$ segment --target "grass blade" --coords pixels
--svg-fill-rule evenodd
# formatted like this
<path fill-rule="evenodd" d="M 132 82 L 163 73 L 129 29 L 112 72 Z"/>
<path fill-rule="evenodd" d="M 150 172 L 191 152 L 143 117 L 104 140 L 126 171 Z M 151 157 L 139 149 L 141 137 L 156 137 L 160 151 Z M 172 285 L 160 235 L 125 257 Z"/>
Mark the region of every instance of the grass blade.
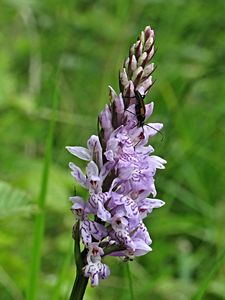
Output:
<path fill-rule="evenodd" d="M 51 299 L 52 300 L 56 300 L 60 299 L 60 295 L 62 286 L 66 281 L 66 277 L 68 276 L 68 270 L 72 260 L 73 260 L 73 251 L 72 253 L 73 245 L 73 239 L 69 240 L 69 246 L 65 256 L 64 261 L 61 268 L 60 272 L 58 273 L 58 277 L 56 285 L 54 286 L 53 293 Z"/>
<path fill-rule="evenodd" d="M 52 154 L 52 150 L 53 138 L 55 123 L 55 114 L 58 102 L 57 85 L 57 79 L 56 81 L 53 95 L 52 114 L 51 119 L 49 123 L 49 127 L 46 142 L 46 151 L 45 153 L 43 169 L 41 181 L 40 192 L 38 199 L 38 205 L 39 211 L 36 216 L 35 220 L 34 229 L 34 234 L 32 255 L 30 273 L 29 284 L 27 292 L 27 299 L 32 300 L 37 298 L 37 284 L 38 276 L 40 268 L 41 256 L 41 251 L 42 241 L 44 233 L 45 215 L 45 207 L 47 192 L 49 172 Z"/>
<path fill-rule="evenodd" d="M 210 282 L 217 271 L 220 267 L 225 257 L 225 250 L 223 250 L 213 263 L 212 266 L 211 271 L 207 273 L 207 274 L 203 280 L 198 291 L 196 295 L 196 296 L 192 299 L 197 300 L 205 299 L 203 298 L 206 291 Z"/>
<path fill-rule="evenodd" d="M 126 270 L 128 281 L 129 298 L 130 300 L 134 300 L 133 284 L 131 271 L 130 270 L 130 266 L 128 261 L 126 264 Z"/>
<path fill-rule="evenodd" d="M 23 300 L 24 298 L 19 288 L 10 275 L 6 272 L 4 268 L 0 265 L 0 286 L 1 284 L 5 288 L 12 298 L 11 299 Z"/>

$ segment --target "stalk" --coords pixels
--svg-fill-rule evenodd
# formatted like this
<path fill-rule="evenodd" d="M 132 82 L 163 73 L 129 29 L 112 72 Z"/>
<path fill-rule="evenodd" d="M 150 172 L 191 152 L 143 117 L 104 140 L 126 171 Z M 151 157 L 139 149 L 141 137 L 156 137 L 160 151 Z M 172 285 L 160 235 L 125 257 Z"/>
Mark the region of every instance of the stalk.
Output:
<path fill-rule="evenodd" d="M 85 263 L 85 259 L 87 252 L 86 250 L 85 250 L 81 252 L 80 249 L 80 233 L 79 226 L 80 228 L 80 223 L 79 221 L 74 225 L 73 229 L 74 247 L 74 255 L 76 266 L 76 275 L 74 283 L 70 297 L 70 300 L 82 300 L 87 286 L 88 280 L 89 279 L 83 276 L 82 268 L 84 267 Z"/>

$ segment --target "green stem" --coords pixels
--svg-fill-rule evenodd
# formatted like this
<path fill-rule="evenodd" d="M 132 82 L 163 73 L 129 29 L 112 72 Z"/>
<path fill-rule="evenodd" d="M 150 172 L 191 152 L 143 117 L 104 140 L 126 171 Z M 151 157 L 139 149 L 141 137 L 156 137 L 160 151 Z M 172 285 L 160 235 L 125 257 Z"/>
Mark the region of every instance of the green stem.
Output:
<path fill-rule="evenodd" d="M 74 225 L 73 229 L 74 235 L 73 237 L 75 241 L 74 248 L 74 255 L 76 266 L 76 276 L 73 287 L 70 297 L 70 300 L 82 300 L 87 286 L 88 280 L 88 278 L 83 276 L 82 268 L 84 267 L 87 253 L 86 249 L 81 252 L 80 251 L 80 225 L 79 221 Z"/>
<path fill-rule="evenodd" d="M 85 292 L 88 281 L 88 278 L 84 277 L 82 273 L 77 272 L 75 281 L 73 287 L 70 297 L 70 300 L 82 300 Z"/>
<path fill-rule="evenodd" d="M 134 295 L 133 286 L 132 275 L 130 269 L 129 262 L 127 262 L 126 267 L 127 274 L 128 280 L 129 292 L 130 296 L 130 300 L 134 300 Z"/>

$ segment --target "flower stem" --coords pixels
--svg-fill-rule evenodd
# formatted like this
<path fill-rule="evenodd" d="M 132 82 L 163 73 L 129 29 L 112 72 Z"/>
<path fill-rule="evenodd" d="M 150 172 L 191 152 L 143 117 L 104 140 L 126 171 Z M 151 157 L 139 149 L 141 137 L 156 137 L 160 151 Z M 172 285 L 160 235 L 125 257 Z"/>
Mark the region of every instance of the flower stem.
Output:
<path fill-rule="evenodd" d="M 127 275 L 128 279 L 128 283 L 130 296 L 130 300 L 134 300 L 134 293 L 133 286 L 132 275 L 130 269 L 129 262 L 127 262 L 126 267 Z"/>
<path fill-rule="evenodd" d="M 85 264 L 85 260 L 87 252 L 86 249 L 81 252 L 80 249 L 80 225 L 78 220 L 77 224 L 74 225 L 73 230 L 73 237 L 75 241 L 74 246 L 74 255 L 76 266 L 76 276 L 73 287 L 70 297 L 70 300 L 82 300 L 85 292 L 88 281 L 88 278 L 84 277 L 83 275 L 82 268 L 83 268 Z"/>
<path fill-rule="evenodd" d="M 84 277 L 82 273 L 77 272 L 75 281 L 73 287 L 70 297 L 70 300 L 82 300 L 85 292 L 88 281 L 88 278 Z"/>

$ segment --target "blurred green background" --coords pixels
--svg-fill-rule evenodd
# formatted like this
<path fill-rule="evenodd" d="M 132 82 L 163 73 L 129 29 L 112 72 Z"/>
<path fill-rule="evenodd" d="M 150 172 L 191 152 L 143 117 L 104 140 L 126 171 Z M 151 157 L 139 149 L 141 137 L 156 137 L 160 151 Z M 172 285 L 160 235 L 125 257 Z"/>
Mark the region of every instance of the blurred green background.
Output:
<path fill-rule="evenodd" d="M 168 160 L 167 169 L 157 174 L 158 198 L 165 200 L 166 204 L 163 208 L 154 211 L 147 222 L 153 241 L 153 252 L 130 263 L 135 299 L 167 300 L 204 299 L 214 300 L 225 299 L 225 263 L 224 259 L 225 237 L 225 158 L 224 140 L 225 94 L 225 17 L 225 1 L 186 0 L 123 0 L 107 1 L 75 0 L 55 1 L 2 0 L 0 6 L 0 134 L 1 141 L 0 154 L 0 300 L 25 299 L 30 282 L 30 272 L 33 250 L 33 240 L 39 225 L 45 223 L 44 236 L 41 248 L 41 266 L 38 276 L 37 299 L 68 299 L 74 278 L 73 247 L 71 232 L 73 221 L 68 196 L 74 193 L 74 182 L 69 173 L 68 163 L 71 159 L 81 166 L 86 166 L 65 151 L 65 145 L 86 145 L 86 141 L 91 134 L 96 134 L 96 116 L 108 101 L 108 84 L 118 90 L 118 72 L 131 44 L 147 24 L 155 30 L 157 52 L 154 58 L 157 68 L 154 77 L 157 81 L 146 100 L 156 102 L 152 121 L 164 122 L 164 140 L 157 136 L 153 140 L 156 154 Z M 119 260 L 108 258 L 106 262 L 111 267 L 111 277 L 94 289 L 88 288 L 85 299 L 117 299 L 130 300 L 126 264 Z M 49 128 L 51 119 L 55 120 L 52 155 L 50 149 L 51 139 Z M 34 220 L 40 213 L 40 205 L 44 206 L 45 217 L 34 227 Z M 54 102 L 58 102 L 55 117 L 51 117 Z M 77 194 L 85 194 L 80 187 L 76 186 Z"/>

